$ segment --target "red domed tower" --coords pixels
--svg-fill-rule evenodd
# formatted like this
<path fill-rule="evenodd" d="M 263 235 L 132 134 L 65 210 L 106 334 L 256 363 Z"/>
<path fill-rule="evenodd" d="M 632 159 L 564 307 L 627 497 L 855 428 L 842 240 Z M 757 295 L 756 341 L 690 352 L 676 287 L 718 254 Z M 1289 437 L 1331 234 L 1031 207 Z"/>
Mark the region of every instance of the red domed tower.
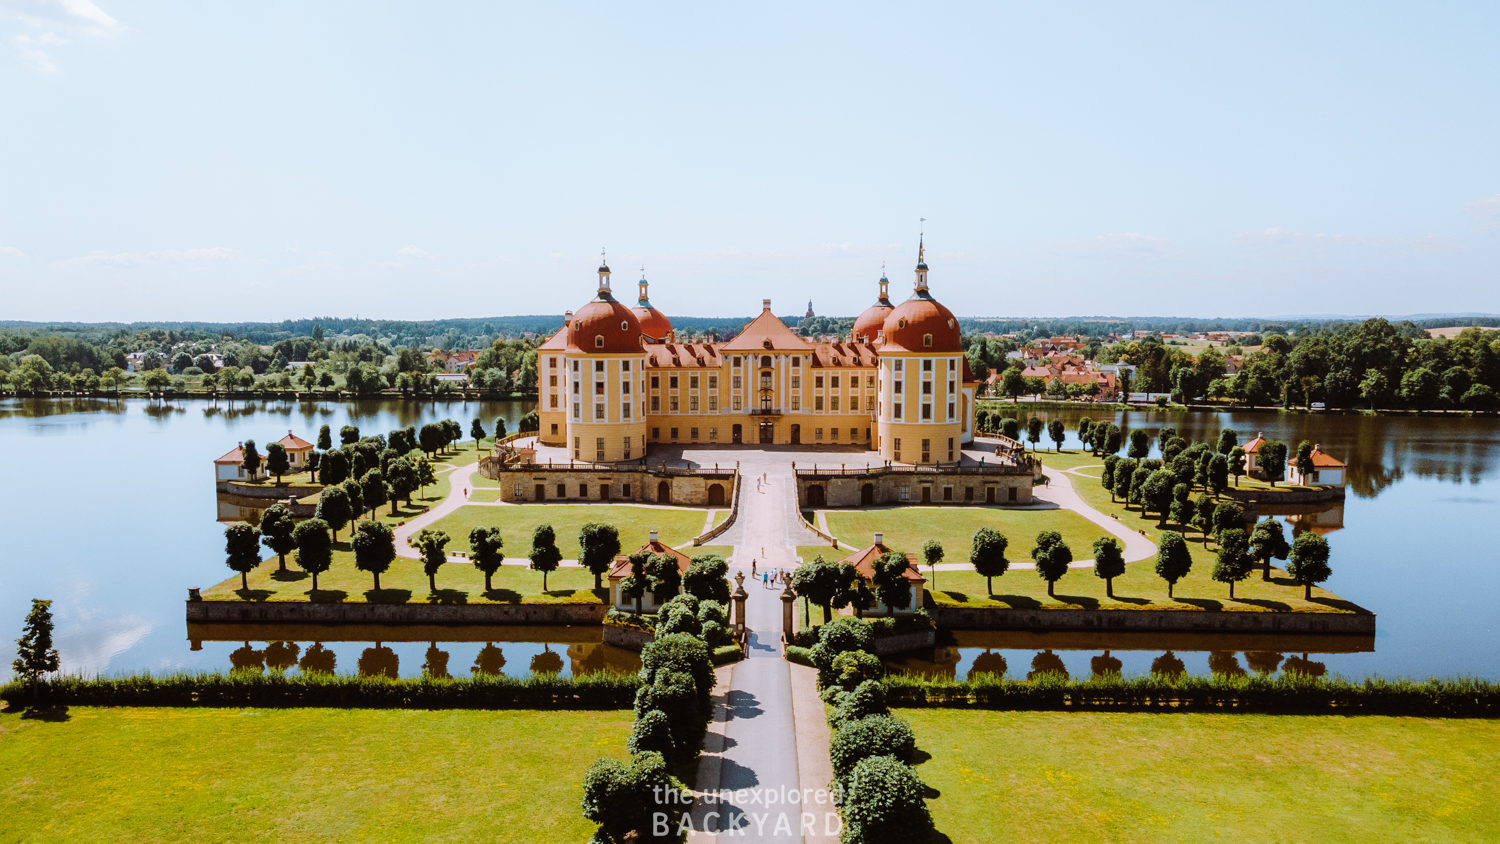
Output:
<path fill-rule="evenodd" d="M 644 457 L 647 431 L 643 397 L 645 352 L 642 344 L 640 320 L 630 308 L 614 299 L 610 289 L 610 269 L 605 262 L 600 266 L 597 296 L 574 313 L 567 327 L 566 365 L 567 395 L 567 446 L 575 459 L 596 462 L 613 462 Z"/>
<path fill-rule="evenodd" d="M 888 280 L 884 271 L 878 283 L 879 289 L 877 300 L 874 304 L 861 313 L 854 323 L 853 330 L 856 339 L 869 343 L 874 343 L 882 330 L 885 319 L 894 309 L 888 297 Z"/>
<path fill-rule="evenodd" d="M 643 275 L 639 282 L 639 292 L 637 305 L 633 310 L 638 319 L 640 327 L 640 332 L 652 342 L 661 342 L 672 333 L 672 325 L 669 319 L 651 305 L 648 295 L 648 282 Z"/>
<path fill-rule="evenodd" d="M 895 462 L 922 464 L 955 462 L 960 459 L 962 442 L 971 436 L 967 418 L 973 401 L 966 391 L 967 377 L 958 322 L 951 312 L 933 298 L 928 288 L 925 244 L 920 242 L 914 293 L 908 300 L 895 307 L 885 317 L 878 335 L 880 361 L 878 430 L 881 434 L 877 447 L 883 456 Z"/>

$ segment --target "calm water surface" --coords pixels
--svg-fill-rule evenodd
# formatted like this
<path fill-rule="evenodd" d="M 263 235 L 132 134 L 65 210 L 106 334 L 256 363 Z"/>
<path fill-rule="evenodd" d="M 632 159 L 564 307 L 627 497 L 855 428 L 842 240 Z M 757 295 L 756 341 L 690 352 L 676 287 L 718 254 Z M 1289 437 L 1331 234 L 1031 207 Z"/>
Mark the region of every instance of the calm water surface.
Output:
<path fill-rule="evenodd" d="M 65 670 L 90 673 L 183 669 L 219 670 L 237 664 L 274 666 L 333 659 L 336 670 L 416 675 L 440 667 L 456 677 L 479 671 L 630 669 L 632 658 L 572 632 L 440 628 L 387 634 L 372 629 L 189 629 L 182 618 L 186 587 L 216 584 L 230 574 L 222 562 L 223 525 L 217 522 L 211 461 L 245 438 L 264 445 L 292 431 L 311 441 L 320 425 L 355 424 L 368 434 L 444 418 L 506 420 L 511 431 L 532 405 L 518 402 L 253 404 L 215 407 L 201 401 L 156 408 L 144 402 L 0 400 L 0 521 L 8 552 L 0 561 L 0 677 L 8 677 L 15 639 L 32 597 L 53 598 Z M 1013 677 L 1059 664 L 1076 677 L 1117 660 L 1124 673 L 1144 673 L 1178 659 L 1192 673 L 1232 664 L 1252 673 L 1295 667 L 1351 675 L 1500 677 L 1500 555 L 1492 538 L 1500 518 L 1500 420 L 1141 412 L 1112 414 L 1052 411 L 1073 429 L 1079 417 L 1111 418 L 1124 428 L 1176 425 L 1185 437 L 1213 440 L 1222 426 L 1235 427 L 1245 440 L 1259 432 L 1294 444 L 1307 438 L 1350 464 L 1350 493 L 1341 511 L 1317 514 L 1332 547 L 1334 575 L 1326 587 L 1378 614 L 1375 640 L 1158 639 L 998 633 L 960 639 L 956 662 L 911 659 L 911 667 L 963 676 L 976 664 L 993 671 L 1001 659 Z"/>

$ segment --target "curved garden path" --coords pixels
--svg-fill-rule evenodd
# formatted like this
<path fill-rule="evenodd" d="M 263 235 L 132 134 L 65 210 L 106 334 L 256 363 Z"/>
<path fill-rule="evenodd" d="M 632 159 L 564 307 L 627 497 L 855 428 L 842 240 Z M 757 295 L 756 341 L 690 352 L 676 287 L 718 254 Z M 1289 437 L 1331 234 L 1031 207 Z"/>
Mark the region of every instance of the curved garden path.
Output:
<path fill-rule="evenodd" d="M 1098 481 L 1089 475 L 1075 474 L 1077 469 L 1090 467 L 1077 467 L 1069 470 L 1048 471 L 1049 485 L 1037 488 L 1033 492 L 1034 497 L 1056 504 L 1060 507 L 1076 512 L 1120 539 L 1124 544 L 1124 556 L 1127 563 L 1140 561 L 1154 556 L 1159 548 L 1151 538 L 1127 527 L 1116 518 L 1098 510 L 1084 500 L 1074 488 L 1072 476 Z"/>

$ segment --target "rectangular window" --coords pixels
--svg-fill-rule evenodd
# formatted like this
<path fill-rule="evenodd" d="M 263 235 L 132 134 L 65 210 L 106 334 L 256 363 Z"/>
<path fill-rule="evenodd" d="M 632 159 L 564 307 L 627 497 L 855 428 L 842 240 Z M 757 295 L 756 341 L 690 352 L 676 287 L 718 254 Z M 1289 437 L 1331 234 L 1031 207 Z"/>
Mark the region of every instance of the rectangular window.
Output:
<path fill-rule="evenodd" d="M 679 385 L 678 382 L 678 376 L 669 376 L 669 385 L 668 385 L 670 389 L 677 389 Z"/>
<path fill-rule="evenodd" d="M 949 486 L 943 486 L 943 501 L 953 501 L 953 487 Z"/>
<path fill-rule="evenodd" d="M 899 359 L 894 361 L 894 371 L 899 372 L 903 371 L 903 361 Z"/>
<path fill-rule="evenodd" d="M 792 359 L 791 365 L 794 369 L 800 367 L 801 360 L 800 356 L 793 356 Z"/>
<path fill-rule="evenodd" d="M 690 439 L 694 441 L 698 440 L 699 433 L 699 429 L 696 427 L 690 427 Z"/>
<path fill-rule="evenodd" d="M 815 376 L 814 381 L 814 386 L 816 389 L 820 389 L 824 387 L 824 380 L 823 376 Z"/>
<path fill-rule="evenodd" d="M 840 380 L 839 376 L 835 375 L 830 377 L 830 387 L 837 390 L 840 386 Z"/>
<path fill-rule="evenodd" d="M 900 500 L 905 501 L 910 500 L 909 489 L 905 487 L 901 487 L 899 496 Z M 897 452 L 895 458 L 898 462 L 900 459 L 899 452 Z"/>
<path fill-rule="evenodd" d="M 678 439 L 679 433 L 679 429 L 673 426 L 670 430 L 670 438 L 674 440 Z"/>
<path fill-rule="evenodd" d="M 709 375 L 707 385 L 709 390 L 717 390 L 717 375 Z"/>
<path fill-rule="evenodd" d="M 903 418 L 902 409 L 902 404 L 898 402 L 893 404 L 893 417 L 898 420 Z"/>
<path fill-rule="evenodd" d="M 566 485 L 564 484 L 560 483 L 556 485 L 556 494 L 558 499 L 566 498 Z"/>
<path fill-rule="evenodd" d="M 580 367 L 579 361 L 575 360 L 572 363 L 572 371 L 576 373 L 579 372 L 579 365 Z"/>
<path fill-rule="evenodd" d="M 557 359 L 554 355 L 553 357 L 549 357 L 549 368 L 553 369 L 557 369 Z"/>
<path fill-rule="evenodd" d="M 679 411 L 679 399 L 674 396 L 669 398 L 669 411 L 675 413 Z"/>
<path fill-rule="evenodd" d="M 831 428 L 830 431 L 832 441 L 838 441 L 839 437 L 839 429 L 835 428 Z"/>
<path fill-rule="evenodd" d="M 660 388 L 659 382 L 660 380 L 659 376 L 653 375 L 650 380 L 651 389 L 655 390 Z"/>
<path fill-rule="evenodd" d="M 556 395 L 552 395 L 550 398 L 550 406 L 555 409 L 559 406 L 559 397 Z"/>
<path fill-rule="evenodd" d="M 711 412 L 717 412 L 718 409 L 717 396 L 709 396 L 708 401 L 708 410 Z"/>
<path fill-rule="evenodd" d="M 903 394 L 903 382 L 898 380 L 893 382 L 893 390 L 894 394 L 899 395 Z"/>
<path fill-rule="evenodd" d="M 524 494 L 523 489 L 523 485 L 518 483 L 514 485 L 514 493 L 513 498 L 518 500 L 522 498 Z"/>
<path fill-rule="evenodd" d="M 551 431 L 550 431 L 552 435 L 556 435 L 559 433 L 558 428 L 559 427 L 557 423 L 552 423 L 551 426 Z"/>
<path fill-rule="evenodd" d="M 836 395 L 830 397 L 830 410 L 836 412 L 840 410 L 840 397 Z"/>
<path fill-rule="evenodd" d="M 580 382 L 575 379 L 572 383 L 572 391 L 574 395 L 580 394 Z"/>
<path fill-rule="evenodd" d="M 660 440 L 660 429 L 654 426 L 651 430 L 651 438 Z M 628 495 L 628 491 L 626 494 Z"/>
<path fill-rule="evenodd" d="M 949 380 L 947 389 L 949 394 L 952 395 L 956 394 L 957 391 L 955 382 Z"/>
<path fill-rule="evenodd" d="M 791 398 L 791 409 L 795 411 L 800 409 L 800 396 L 794 395 Z"/>
<path fill-rule="evenodd" d="M 732 360 L 732 367 L 740 367 L 742 364 L 741 357 L 735 356 Z"/>
<path fill-rule="evenodd" d="M 622 418 L 627 420 L 631 418 L 631 403 L 627 402 L 622 405 Z"/>
<path fill-rule="evenodd" d="M 572 416 L 575 420 L 580 418 L 580 406 L 577 402 L 572 405 Z"/>
<path fill-rule="evenodd" d="M 632 495 L 632 484 L 622 484 L 622 494 L 624 498 L 629 499 Z"/>
<path fill-rule="evenodd" d="M 956 418 L 955 407 L 954 403 L 949 403 L 947 409 L 947 417 L 948 421 L 952 421 Z"/>
<path fill-rule="evenodd" d="M 621 362 L 621 372 L 630 372 L 630 361 L 626 360 Z"/>
<path fill-rule="evenodd" d="M 741 410 L 741 397 L 737 395 L 732 397 L 732 409 L 736 411 Z"/>
<path fill-rule="evenodd" d="M 595 404 L 595 420 L 601 420 L 605 419 L 605 406 L 602 404 Z"/>
<path fill-rule="evenodd" d="M 850 397 L 850 411 L 859 411 L 859 396 L 855 395 Z"/>
<path fill-rule="evenodd" d="M 931 404 L 922 404 L 922 419 L 927 420 L 931 419 Z"/>
<path fill-rule="evenodd" d="M 629 459 L 631 454 L 632 438 L 628 436 L 623 438 L 624 459 Z"/>
<path fill-rule="evenodd" d="M 966 487 L 965 489 L 964 500 L 967 502 L 974 500 L 974 487 Z"/>
<path fill-rule="evenodd" d="M 604 362 L 603 360 L 598 360 L 594 362 L 594 372 L 605 372 Z"/>
<path fill-rule="evenodd" d="M 605 384 L 602 382 L 595 382 L 595 395 L 604 395 L 605 391 Z"/>
<path fill-rule="evenodd" d="M 800 389 L 800 376 L 794 374 L 791 378 L 791 389 Z"/>
<path fill-rule="evenodd" d="M 622 395 L 629 395 L 631 392 L 631 382 L 627 380 L 627 381 L 622 382 Z"/>
<path fill-rule="evenodd" d="M 929 372 L 932 371 L 932 359 L 923 359 L 923 371 Z"/>
<path fill-rule="evenodd" d="M 558 386 L 558 380 L 557 375 L 554 374 L 549 376 L 550 381 L 548 386 L 554 387 Z"/>
<path fill-rule="evenodd" d="M 736 374 L 737 375 L 732 375 L 732 389 L 737 390 L 741 389 L 742 383 L 741 376 Z"/>
<path fill-rule="evenodd" d="M 579 483 L 579 497 L 586 499 L 588 498 L 588 485 L 585 483 Z"/>
<path fill-rule="evenodd" d="M 699 397 L 695 395 L 691 395 L 689 398 L 689 412 L 698 412 L 699 408 Z"/>
<path fill-rule="evenodd" d="M 849 436 L 850 440 L 853 441 L 858 439 L 858 428 L 851 428 Z"/>
<path fill-rule="evenodd" d="M 698 389 L 699 385 L 699 380 L 698 376 L 694 375 L 689 377 L 689 389 Z"/>
<path fill-rule="evenodd" d="M 815 428 L 815 439 L 819 441 L 823 440 L 824 434 L 824 429 L 820 428 Z"/>
<path fill-rule="evenodd" d="M 717 439 L 717 427 L 709 427 L 709 438 L 711 442 Z"/>
<path fill-rule="evenodd" d="M 817 411 L 823 411 L 823 406 L 824 398 L 821 396 L 817 396 L 815 399 L 815 405 L 814 409 Z"/>
<path fill-rule="evenodd" d="M 657 395 L 650 398 L 650 407 L 652 412 L 659 412 L 660 408 L 660 399 Z"/>
<path fill-rule="evenodd" d="M 932 381 L 922 381 L 922 395 L 932 395 Z"/>
<path fill-rule="evenodd" d="M 868 389 L 874 389 L 876 385 L 876 379 L 874 375 L 868 375 L 867 378 L 867 385 L 866 385 Z"/>
<path fill-rule="evenodd" d="M 600 437 L 596 439 L 596 460 L 601 462 L 605 459 L 604 438 Z"/>

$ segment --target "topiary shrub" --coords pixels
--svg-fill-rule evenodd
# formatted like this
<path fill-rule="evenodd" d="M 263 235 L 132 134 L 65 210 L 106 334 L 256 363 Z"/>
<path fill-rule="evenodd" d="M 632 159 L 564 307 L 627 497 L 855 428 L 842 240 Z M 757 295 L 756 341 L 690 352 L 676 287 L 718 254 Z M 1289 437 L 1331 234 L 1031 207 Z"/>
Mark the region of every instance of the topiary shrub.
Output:
<path fill-rule="evenodd" d="M 851 691 L 865 681 L 881 679 L 886 673 L 883 663 L 873 654 L 862 651 L 850 651 L 841 654 L 834 659 L 830 669 L 831 685 L 835 685 L 844 690 Z"/>
<path fill-rule="evenodd" d="M 631 753 L 648 752 L 655 752 L 669 758 L 673 756 L 673 739 L 670 721 L 666 713 L 658 709 L 653 709 L 637 717 L 632 733 L 627 742 L 627 748 Z"/>
<path fill-rule="evenodd" d="M 684 604 L 674 604 L 670 602 L 657 613 L 656 630 L 659 635 L 675 633 L 681 633 L 696 636 L 701 634 L 702 626 L 697 617 L 696 610 Z"/>
<path fill-rule="evenodd" d="M 629 763 L 614 759 L 603 758 L 595 761 L 584 777 L 583 815 L 600 826 L 591 841 L 601 844 L 620 844 L 628 840 L 640 842 L 658 840 L 652 836 L 652 814 L 660 809 L 655 799 L 659 791 L 684 789 L 683 783 L 668 774 L 662 754 L 655 752 L 635 753 Z"/>
<path fill-rule="evenodd" d="M 785 659 L 790 662 L 811 667 L 816 667 L 816 665 L 813 654 L 810 648 L 793 645 L 788 645 L 785 649 Z"/>
<path fill-rule="evenodd" d="M 694 636 L 682 633 L 659 634 L 655 640 L 644 647 L 641 654 L 642 668 L 640 675 L 643 682 L 649 684 L 654 683 L 658 673 L 675 671 L 684 673 L 691 677 L 696 688 L 700 711 L 706 720 L 711 715 L 711 693 L 715 682 L 710 650 L 702 640 Z"/>
<path fill-rule="evenodd" d="M 932 820 L 924 798 L 925 786 L 908 765 L 892 755 L 879 755 L 861 759 L 851 771 L 844 791 L 843 816 L 845 826 L 842 837 L 843 844 L 926 844 L 932 832 Z"/>
<path fill-rule="evenodd" d="M 843 723 L 833 736 L 830 753 L 835 780 L 845 787 L 856 764 L 863 759 L 879 755 L 893 756 L 905 763 L 911 763 L 915 749 L 915 738 L 909 726 L 905 721 L 890 715 L 875 715 Z"/>
<path fill-rule="evenodd" d="M 708 621 L 702 624 L 701 637 L 708 646 L 716 651 L 724 647 L 734 645 L 734 636 L 727 627 L 716 621 Z"/>
<path fill-rule="evenodd" d="M 868 623 L 861 619 L 850 617 L 840 617 L 819 628 L 819 641 L 811 649 L 816 667 L 820 670 L 819 683 L 826 687 L 834 682 L 833 662 L 841 654 L 852 651 L 872 651 L 873 636 Z"/>
<path fill-rule="evenodd" d="M 743 656 L 743 652 L 738 644 L 731 644 L 714 649 L 712 656 L 715 665 L 723 665 L 740 660 Z"/>

